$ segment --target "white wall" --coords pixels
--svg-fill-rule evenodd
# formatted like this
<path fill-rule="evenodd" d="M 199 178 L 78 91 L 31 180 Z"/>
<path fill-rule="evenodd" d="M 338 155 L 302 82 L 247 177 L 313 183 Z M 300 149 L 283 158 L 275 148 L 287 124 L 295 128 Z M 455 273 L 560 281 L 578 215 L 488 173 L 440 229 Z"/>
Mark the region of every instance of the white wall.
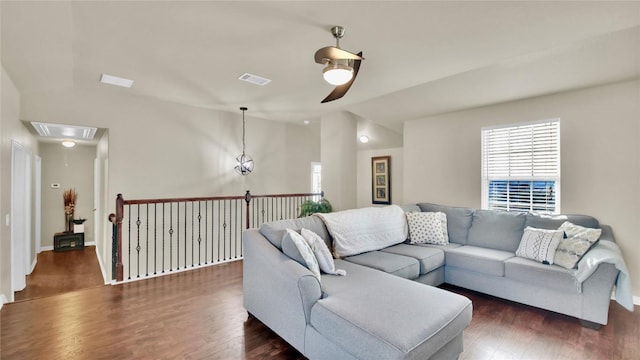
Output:
<path fill-rule="evenodd" d="M 94 160 L 96 156 L 96 146 L 79 144 L 72 148 L 66 149 L 59 143 L 40 143 L 40 150 L 42 165 L 42 247 L 53 247 L 53 238 L 56 233 L 65 231 L 65 219 L 63 199 L 62 195 L 64 190 L 74 188 L 78 194 L 74 217 L 88 219 L 84 224 L 85 230 L 84 236 L 86 244 L 94 241 L 94 229 L 95 225 L 93 216 L 94 188 Z M 60 184 L 60 188 L 51 188 L 52 183 Z"/>
<path fill-rule="evenodd" d="M 97 236 L 95 237 L 97 255 L 102 267 L 105 282 L 111 281 L 111 268 L 112 260 L 111 255 L 112 233 L 112 224 L 107 221 L 109 212 L 107 210 L 112 199 L 109 198 L 108 187 L 108 164 L 109 144 L 108 130 L 102 136 L 99 141 L 96 148 L 96 160 L 99 168 L 96 174 L 99 178 L 99 188 L 96 190 L 99 203 L 95 204 L 96 208 L 96 218 L 98 219 L 95 223 Z"/>
<path fill-rule="evenodd" d="M 406 122 L 404 131 L 405 163 L 414 165 L 404 167 L 404 190 L 406 202 L 431 202 L 450 205 L 481 207 L 481 127 L 553 118 L 561 118 L 561 204 L 563 213 L 581 213 L 596 216 L 602 223 L 612 225 L 615 235 L 630 269 L 635 296 L 640 296 L 640 254 L 640 121 L 640 81 L 626 82 L 457 112 Z"/>
<path fill-rule="evenodd" d="M 371 158 L 377 156 L 391 156 L 390 164 L 391 170 L 391 203 L 400 205 L 405 204 L 403 188 L 404 182 L 403 176 L 404 174 L 404 148 L 388 148 L 390 149 L 362 150 L 358 152 L 357 181 L 358 185 L 357 190 L 358 197 L 357 202 L 357 208 L 374 206 L 372 202 L 372 186 L 371 163 Z"/>
<path fill-rule="evenodd" d="M 298 191 L 308 191 L 309 165 L 301 166 L 319 158 L 319 149 L 313 149 L 318 143 L 319 133 L 311 127 L 251 118 L 251 103 L 246 114 L 247 123 L 246 152 L 254 158 L 256 164 L 254 172 L 243 178 L 234 172 L 235 159 L 242 151 L 241 139 L 242 123 L 241 112 L 224 112 L 154 100 L 138 96 L 127 90 L 105 87 L 92 94 L 83 91 L 36 94 L 24 97 L 22 103 L 22 120 L 88 125 L 109 129 L 109 192 L 114 203 L 116 193 L 122 193 L 126 199 L 160 196 L 169 197 L 243 194 L 248 189 L 255 193 Z M 292 151 L 304 143 L 309 138 L 311 151 Z M 97 101 L 95 97 L 108 98 L 107 102 Z M 292 139 L 286 135 L 291 132 L 297 135 Z M 298 184 L 300 177 L 305 179 L 302 185 Z"/>
<path fill-rule="evenodd" d="M 0 81 L 1 114 L 0 119 L 0 225 L 0 299 L 12 299 L 11 282 L 11 227 L 4 222 L 11 211 L 11 141 L 14 140 L 24 146 L 32 156 L 38 154 L 38 146 L 34 138 L 27 130 L 20 121 L 20 105 L 21 95 L 3 66 Z M 35 241 L 32 230 L 27 241 L 31 242 L 29 258 L 33 261 L 35 257 Z M 33 189 L 29 187 L 31 194 Z M 36 224 L 32 221 L 32 227 Z"/>
<path fill-rule="evenodd" d="M 334 211 L 350 209 L 357 207 L 357 171 L 353 171 L 357 168 L 357 126 L 358 118 L 353 114 L 346 112 L 338 112 L 324 115 L 321 120 L 321 152 L 322 174 L 322 185 L 325 196 L 331 203 Z"/>

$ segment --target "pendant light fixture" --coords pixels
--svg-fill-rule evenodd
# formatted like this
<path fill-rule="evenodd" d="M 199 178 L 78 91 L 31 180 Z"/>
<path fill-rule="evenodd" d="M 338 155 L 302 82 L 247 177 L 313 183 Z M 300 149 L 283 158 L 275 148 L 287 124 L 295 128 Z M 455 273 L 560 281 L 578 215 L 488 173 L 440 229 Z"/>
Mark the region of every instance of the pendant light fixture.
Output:
<path fill-rule="evenodd" d="M 235 167 L 236 172 L 241 175 L 247 175 L 252 172 L 254 166 L 254 162 L 250 155 L 245 154 L 245 111 L 249 109 L 246 107 L 239 107 L 242 112 L 242 119 L 243 123 L 242 134 L 242 154 L 236 158 L 237 164 Z"/>

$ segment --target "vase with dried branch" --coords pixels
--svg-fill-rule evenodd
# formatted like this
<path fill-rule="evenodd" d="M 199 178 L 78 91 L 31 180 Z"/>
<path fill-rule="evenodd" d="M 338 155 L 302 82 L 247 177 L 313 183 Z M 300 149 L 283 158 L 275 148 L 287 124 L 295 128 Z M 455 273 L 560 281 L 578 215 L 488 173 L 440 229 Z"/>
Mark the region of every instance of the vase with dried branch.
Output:
<path fill-rule="evenodd" d="M 64 210 L 65 214 L 66 225 L 66 232 L 73 232 L 73 225 L 74 213 L 77 197 L 77 192 L 73 189 L 66 189 L 63 193 Z"/>

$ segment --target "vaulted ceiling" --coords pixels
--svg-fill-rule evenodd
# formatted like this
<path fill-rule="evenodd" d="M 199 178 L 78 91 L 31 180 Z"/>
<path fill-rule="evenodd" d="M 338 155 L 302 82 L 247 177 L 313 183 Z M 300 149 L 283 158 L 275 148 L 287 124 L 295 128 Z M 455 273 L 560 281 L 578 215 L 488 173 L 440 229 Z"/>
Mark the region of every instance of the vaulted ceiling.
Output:
<path fill-rule="evenodd" d="M 318 119 L 322 114 L 342 110 L 349 111 L 370 121 L 394 129 L 400 129 L 402 121 L 450 111 L 553 93 L 640 77 L 640 2 L 538 2 L 302 1 L 283 2 L 267 1 L 72 1 L 19 2 L 1 1 L 1 61 L 23 95 L 74 90 L 92 93 L 95 88 L 107 86 L 98 82 L 102 73 L 134 79 L 133 88 L 112 90 L 192 106 L 235 112 L 242 104 L 250 107 L 252 116 L 271 120 L 300 122 Z M 319 103 L 333 88 L 321 79 L 322 66 L 314 63 L 313 54 L 318 48 L 336 44 L 329 30 L 334 25 L 343 25 L 347 32 L 339 45 L 352 52 L 363 51 L 366 59 L 353 86 L 344 98 L 325 104 Z M 237 80 L 245 72 L 272 79 L 265 87 Z"/>

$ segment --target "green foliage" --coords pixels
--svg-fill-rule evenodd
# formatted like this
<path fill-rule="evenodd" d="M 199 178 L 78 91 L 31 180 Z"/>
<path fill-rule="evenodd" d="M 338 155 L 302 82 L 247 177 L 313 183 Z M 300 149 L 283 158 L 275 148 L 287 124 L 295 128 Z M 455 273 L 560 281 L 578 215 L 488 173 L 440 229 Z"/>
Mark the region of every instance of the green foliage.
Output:
<path fill-rule="evenodd" d="M 328 213 L 332 211 L 332 207 L 329 201 L 323 198 L 320 201 L 306 200 L 302 203 L 301 207 L 301 211 L 299 217 L 303 217 L 308 216 L 314 213 Z"/>

